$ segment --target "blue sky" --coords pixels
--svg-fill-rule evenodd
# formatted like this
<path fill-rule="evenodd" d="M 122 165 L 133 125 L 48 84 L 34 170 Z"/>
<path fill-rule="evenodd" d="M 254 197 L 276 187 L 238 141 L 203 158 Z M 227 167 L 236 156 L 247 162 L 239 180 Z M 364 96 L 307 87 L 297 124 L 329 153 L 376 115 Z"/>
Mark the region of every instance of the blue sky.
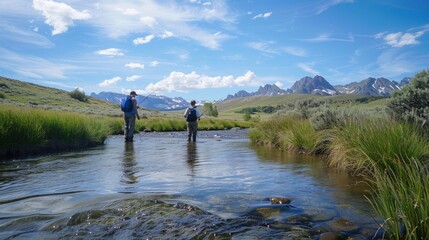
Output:
<path fill-rule="evenodd" d="M 78 87 L 86 93 L 106 91 L 128 93 L 132 89 L 141 94 L 157 94 L 172 97 L 181 96 L 188 100 L 219 100 L 240 90 L 256 91 L 260 85 L 275 84 L 284 89 L 290 88 L 294 82 L 306 76 L 321 75 L 333 85 L 340 85 L 373 77 L 382 77 L 398 81 L 405 77 L 412 77 L 429 66 L 429 1 L 423 0 L 197 0 L 101 0 L 97 1 L 79 0 L 0 0 L 0 76 L 7 77 L 70 91 Z"/>

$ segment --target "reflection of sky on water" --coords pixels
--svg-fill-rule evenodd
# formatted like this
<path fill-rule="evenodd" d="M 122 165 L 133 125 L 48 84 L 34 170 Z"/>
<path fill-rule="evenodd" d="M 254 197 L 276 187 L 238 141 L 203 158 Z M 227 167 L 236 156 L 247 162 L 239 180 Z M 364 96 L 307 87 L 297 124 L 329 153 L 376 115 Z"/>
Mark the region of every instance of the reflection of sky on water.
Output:
<path fill-rule="evenodd" d="M 250 147 L 247 139 L 200 138 L 195 144 L 186 142 L 186 138 L 170 137 L 153 137 L 144 135 L 135 138 L 136 142 L 124 144 L 122 136 L 109 137 L 106 145 L 75 153 L 60 154 L 42 158 L 20 161 L 21 169 L 1 175 L 10 174 L 8 186 L 0 185 L 2 194 L 0 200 L 7 200 L 21 198 L 31 195 L 58 194 L 62 197 L 51 197 L 52 201 L 44 201 L 48 198 L 38 198 L 19 202 L 20 205 L 27 203 L 26 211 L 43 212 L 55 201 L 65 200 L 64 204 L 81 201 L 107 194 L 133 193 L 142 195 L 149 194 L 173 194 L 178 198 L 183 198 L 221 216 L 228 217 L 247 211 L 249 207 L 256 206 L 270 196 L 285 196 L 293 199 L 293 205 L 298 208 L 312 209 L 316 208 L 337 209 L 344 212 L 357 208 L 369 208 L 362 194 L 362 189 L 354 187 L 354 180 L 343 173 L 326 169 L 323 160 L 315 157 L 290 154 L 271 149 Z M 17 204 L 12 203 L 8 206 L 13 206 L 18 213 Z M 60 204 L 56 203 L 56 208 L 63 209 Z M 80 194 L 66 193 L 84 191 Z"/>

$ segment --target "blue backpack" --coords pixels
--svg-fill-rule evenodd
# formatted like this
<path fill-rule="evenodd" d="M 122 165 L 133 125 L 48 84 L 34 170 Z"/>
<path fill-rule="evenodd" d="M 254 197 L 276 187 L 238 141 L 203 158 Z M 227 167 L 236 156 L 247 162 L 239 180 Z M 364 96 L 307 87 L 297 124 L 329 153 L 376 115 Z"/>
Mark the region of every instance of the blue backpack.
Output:
<path fill-rule="evenodd" d="M 188 112 L 186 120 L 188 122 L 193 122 L 197 120 L 197 118 L 196 109 L 194 108 L 188 108 Z"/>
<path fill-rule="evenodd" d="M 121 99 L 121 110 L 124 112 L 131 112 L 133 110 L 133 106 L 131 97 L 129 95 L 128 97 Z"/>

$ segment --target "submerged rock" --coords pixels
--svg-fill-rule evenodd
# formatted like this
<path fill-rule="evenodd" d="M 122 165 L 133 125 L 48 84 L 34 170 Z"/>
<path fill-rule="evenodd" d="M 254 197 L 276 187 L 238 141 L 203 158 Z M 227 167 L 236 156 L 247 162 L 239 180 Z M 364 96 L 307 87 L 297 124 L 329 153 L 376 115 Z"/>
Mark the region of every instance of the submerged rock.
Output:
<path fill-rule="evenodd" d="M 270 200 L 271 204 L 289 204 L 293 201 L 289 198 L 283 197 L 271 197 Z"/>
<path fill-rule="evenodd" d="M 326 232 L 321 234 L 319 240 L 340 240 L 344 238 L 338 233 L 334 232 Z"/>
<path fill-rule="evenodd" d="M 338 232 L 344 231 L 349 232 L 357 231 L 359 228 L 359 226 L 355 223 L 349 220 L 343 218 L 339 218 L 332 221 L 328 222 L 328 225 L 334 230 Z"/>

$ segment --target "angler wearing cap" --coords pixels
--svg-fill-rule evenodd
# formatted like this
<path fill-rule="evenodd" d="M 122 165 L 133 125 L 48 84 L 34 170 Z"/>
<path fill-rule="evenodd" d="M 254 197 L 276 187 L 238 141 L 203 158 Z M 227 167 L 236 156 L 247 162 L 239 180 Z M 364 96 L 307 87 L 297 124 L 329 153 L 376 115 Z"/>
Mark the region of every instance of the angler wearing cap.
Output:
<path fill-rule="evenodd" d="M 196 138 L 198 125 L 197 121 L 201 116 L 201 114 L 199 110 L 197 108 L 195 99 L 191 101 L 191 106 L 185 110 L 184 115 L 184 116 L 186 119 L 188 127 L 188 141 L 190 142 L 192 138 L 193 143 L 194 142 L 196 142 Z"/>
<path fill-rule="evenodd" d="M 136 97 L 137 95 L 135 91 L 131 91 L 129 96 L 125 99 L 123 100 L 121 104 L 121 108 L 124 113 L 125 129 L 124 134 L 125 132 L 125 142 L 133 142 L 134 132 L 135 123 L 136 119 L 140 119 L 140 117 L 137 110 L 137 104 Z"/>

